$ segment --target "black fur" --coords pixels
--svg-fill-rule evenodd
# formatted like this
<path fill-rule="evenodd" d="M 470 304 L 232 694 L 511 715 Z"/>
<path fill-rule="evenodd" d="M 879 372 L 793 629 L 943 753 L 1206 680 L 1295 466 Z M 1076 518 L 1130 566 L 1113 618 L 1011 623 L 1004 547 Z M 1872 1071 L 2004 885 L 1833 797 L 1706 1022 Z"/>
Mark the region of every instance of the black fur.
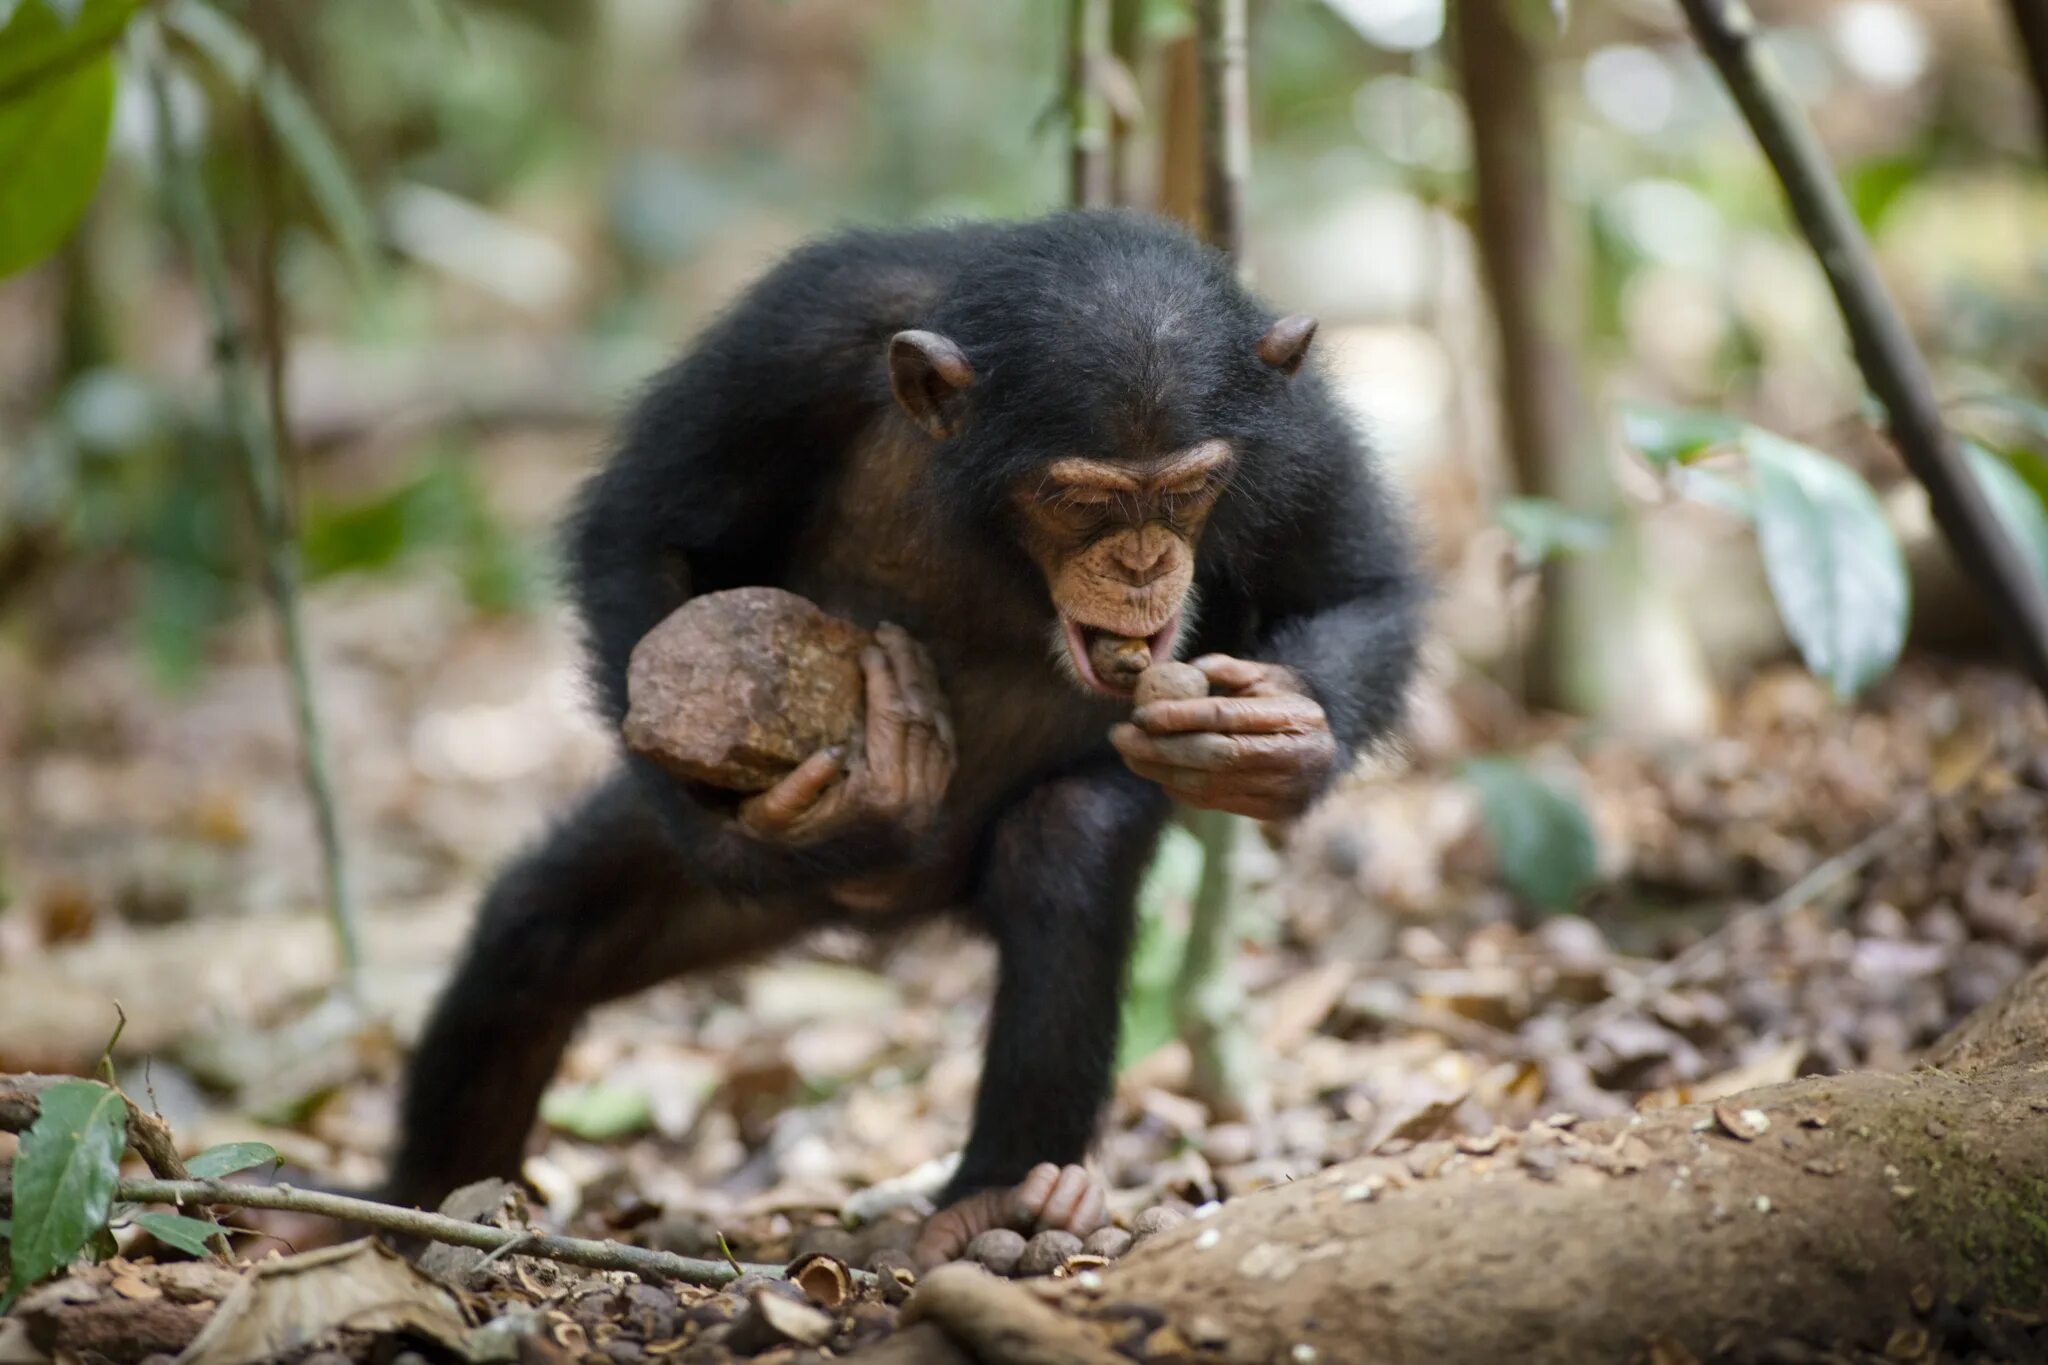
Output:
<path fill-rule="evenodd" d="M 462 968 L 439 1004 L 409 1078 L 392 1194 L 424 1202 L 469 1179 L 513 1172 L 540 1093 L 575 1022 L 591 1005 L 683 971 L 727 962 L 843 916 L 823 893 L 834 880 L 908 861 L 920 872 L 918 911 L 964 906 L 1000 947 L 1001 971 L 975 1125 L 951 1196 L 1015 1181 L 1035 1162 L 1081 1159 L 1108 1091 L 1135 888 L 1168 809 L 1160 790 L 1125 771 L 1105 739 L 1116 708 L 1083 696 L 1058 676 L 1047 647 L 1055 617 L 1042 579 L 1018 546 L 1005 494 L 1050 458 L 1151 456 L 1223 436 L 1238 460 L 1197 554 L 1198 623 L 1183 655 L 1219 652 L 1289 663 L 1309 681 L 1348 757 L 1395 726 L 1417 647 L 1420 596 L 1405 521 L 1311 363 L 1292 379 L 1260 363 L 1253 348 L 1274 316 L 1237 286 L 1227 261 L 1170 226 L 1134 214 L 1071 213 L 1029 223 L 847 233 L 796 252 L 757 284 L 649 389 L 626 424 L 617 454 L 589 483 L 569 527 L 568 560 L 604 715 L 622 718 L 631 648 L 688 595 L 750 584 L 788 585 L 852 620 L 901 622 L 934 653 L 960 735 L 960 763 L 938 836 L 919 850 L 857 836 L 794 852 L 740 834 L 726 805 L 637 759 L 492 888 Z M 901 512 L 944 548 L 908 580 L 835 568 L 886 533 L 839 517 L 836 502 L 862 443 L 910 430 L 891 399 L 884 355 L 891 335 L 909 327 L 939 332 L 963 347 L 977 379 L 948 405 L 951 428 Z"/>

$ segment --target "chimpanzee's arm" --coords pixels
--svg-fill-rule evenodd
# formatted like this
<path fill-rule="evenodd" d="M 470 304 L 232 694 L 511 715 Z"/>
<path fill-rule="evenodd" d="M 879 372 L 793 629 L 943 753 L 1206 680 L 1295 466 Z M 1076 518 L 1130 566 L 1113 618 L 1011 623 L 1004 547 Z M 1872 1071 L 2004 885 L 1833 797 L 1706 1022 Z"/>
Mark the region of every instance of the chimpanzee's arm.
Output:
<path fill-rule="evenodd" d="M 973 906 L 999 947 L 999 978 L 971 1137 L 944 1201 L 1018 1183 L 1037 1163 L 1079 1163 L 1092 1138 L 1112 1083 L 1122 985 L 1133 929 L 1135 894 L 1170 804 L 1161 790 L 1107 759 L 1033 789 L 998 820 L 987 864 Z"/>
<path fill-rule="evenodd" d="M 782 582 L 794 542 L 846 452 L 889 401 L 883 355 L 900 318 L 904 270 L 871 260 L 872 242 L 856 237 L 799 253 L 776 269 L 703 335 L 682 360 L 656 378 L 628 418 L 616 454 L 587 485 L 568 528 L 566 555 L 574 596 L 586 628 L 601 707 L 615 726 L 627 712 L 627 664 L 639 640 L 691 595 L 734 587 Z M 829 883 L 889 861 L 887 841 L 852 835 L 800 845 L 759 840 L 739 828 L 721 794 L 692 789 L 645 758 L 629 754 L 629 768 L 678 850 L 703 880 L 720 889 L 758 893 Z"/>
<path fill-rule="evenodd" d="M 1336 772 L 1345 771 L 1356 753 L 1387 734 L 1397 725 L 1422 634 L 1423 587 L 1413 560 L 1413 547 L 1404 509 L 1383 486 L 1347 435 L 1331 437 L 1336 448 L 1316 497 L 1290 525 L 1282 551 L 1264 567 L 1259 605 L 1263 625 L 1255 657 L 1294 669 L 1323 708 L 1342 753 Z"/>

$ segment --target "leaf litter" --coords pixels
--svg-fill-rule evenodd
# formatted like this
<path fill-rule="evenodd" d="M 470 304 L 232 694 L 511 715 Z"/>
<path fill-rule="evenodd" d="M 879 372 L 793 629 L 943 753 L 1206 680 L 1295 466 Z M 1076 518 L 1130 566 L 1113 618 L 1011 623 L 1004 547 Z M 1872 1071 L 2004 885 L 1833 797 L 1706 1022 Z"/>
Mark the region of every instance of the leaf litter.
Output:
<path fill-rule="evenodd" d="M 1373 1151 L 1401 1150 L 1415 1180 L 1454 1162 L 1498 1162 L 1544 1179 L 1576 1160 L 1624 1176 L 1648 1163 L 1637 1138 L 1585 1151 L 1548 1115 L 1599 1118 L 1641 1106 L 1712 1100 L 1770 1080 L 1857 1067 L 1896 1069 L 2048 950 L 2048 723 L 2018 680 L 1991 670 L 1912 662 L 1851 709 L 1802 672 L 1767 671 L 1732 698 L 1718 734 L 1655 752 L 1614 740 L 1550 746 L 1585 796 L 1601 880 L 1571 912 L 1543 913 L 1514 896 L 1457 762 L 1498 724 L 1460 721 L 1454 691 L 1430 700 L 1451 722 L 1404 773 L 1354 784 L 1246 860 L 1253 931 L 1240 962 L 1275 1104 L 1258 1124 L 1220 1124 L 1186 1094 L 1187 1052 L 1169 1042 L 1125 1071 L 1097 1156 L 1118 1221 L 1143 1244 L 1206 1205 Z M 323 925 L 275 906 L 313 904 L 317 861 L 300 825 L 288 725 L 256 637 L 237 639 L 191 700 L 168 706 L 116 658 L 85 650 L 0 712 L 0 761 L 24 779 L 0 793 L 17 911 L 0 920 L 0 1068 L 89 1071 L 108 1030 L 80 1001 L 122 999 L 134 1021 L 119 1056 L 125 1077 L 148 1071 L 187 1145 L 260 1136 L 323 1179 L 368 1184 L 391 1137 L 396 1057 L 414 1036 L 489 868 L 604 763 L 604 743 L 576 707 L 569 636 L 556 620 L 484 627 L 460 619 L 439 584 L 388 584 L 316 594 L 323 675 L 338 696 L 336 746 L 369 892 L 377 1001 L 399 1045 L 358 1046 L 278 1095 L 276 1062 L 237 1043 L 317 1013 L 326 965 Z M 15 1315 L 44 1352 L 111 1340 L 176 1355 L 204 1332 L 265 1332 L 253 1284 L 294 1284 L 345 1306 L 359 1276 L 388 1296 L 392 1319 L 340 1318 L 300 1359 L 387 1358 L 392 1341 L 459 1341 L 470 1358 L 569 1357 L 723 1359 L 745 1346 L 779 1359 L 809 1340 L 836 1353 L 887 1334 L 913 1275 L 900 1255 L 966 1131 L 992 968 L 986 948 L 940 928 L 882 944 L 831 935 L 743 974 L 661 988 L 598 1013 L 569 1051 L 527 1165 L 539 1223 L 681 1252 L 810 1266 L 804 1281 L 700 1291 L 572 1270 L 513 1254 L 428 1275 L 366 1249 L 279 1271 L 277 1242 L 241 1240 L 254 1270 L 153 1258 L 128 1232 L 134 1258 L 81 1268 L 27 1296 Z M 1870 861 L 1779 915 L 1757 909 L 1814 867 L 1882 830 Z M 1707 1141 L 1735 1142 L 1827 1120 L 1719 1105 Z M 1031 1264 L 1091 1276 L 1123 1249 L 1046 1249 Z M 1692 970 L 1634 1000 L 1635 984 L 1688 948 Z M 838 1273 L 872 1266 L 882 1284 L 845 1293 Z M 191 756 L 215 755 L 195 807 Z"/>

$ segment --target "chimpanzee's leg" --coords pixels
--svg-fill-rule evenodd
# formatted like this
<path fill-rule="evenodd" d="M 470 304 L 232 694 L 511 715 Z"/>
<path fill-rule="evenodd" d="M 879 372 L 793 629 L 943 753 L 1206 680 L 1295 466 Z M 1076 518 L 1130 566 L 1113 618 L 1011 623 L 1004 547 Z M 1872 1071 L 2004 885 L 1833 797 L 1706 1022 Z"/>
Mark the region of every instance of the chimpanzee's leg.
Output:
<path fill-rule="evenodd" d="M 1159 788 L 1119 767 L 1056 779 L 1031 792 L 999 820 L 974 907 L 999 946 L 999 980 L 971 1135 L 959 1168 L 941 1200 L 950 1207 L 929 1225 L 917 1253 L 926 1261 L 957 1255 L 966 1238 L 987 1226 L 1011 1222 L 1064 1225 L 1083 1196 L 1078 1173 L 1050 1168 L 1079 1163 L 1087 1152 L 1113 1081 L 1120 999 L 1133 929 L 1135 894 L 1169 806 Z"/>
<path fill-rule="evenodd" d="M 385 1193 L 391 1200 L 430 1207 L 454 1187 L 489 1176 L 515 1177 L 540 1099 L 578 1022 L 590 1008 L 691 970 L 716 966 L 783 942 L 801 931 L 817 913 L 798 898 L 739 898 L 699 889 L 628 777 L 620 773 L 589 794 L 569 817 L 502 871 L 488 892 L 460 965 L 441 996 L 410 1064 L 403 1097 L 401 1137 Z"/>

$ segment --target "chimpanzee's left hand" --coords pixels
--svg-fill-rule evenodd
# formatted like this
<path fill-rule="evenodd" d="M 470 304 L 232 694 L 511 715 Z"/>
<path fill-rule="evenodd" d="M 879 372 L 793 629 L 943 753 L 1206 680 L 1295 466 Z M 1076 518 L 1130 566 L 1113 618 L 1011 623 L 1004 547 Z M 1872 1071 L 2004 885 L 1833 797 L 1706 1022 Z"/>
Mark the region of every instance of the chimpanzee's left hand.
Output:
<path fill-rule="evenodd" d="M 1323 709 L 1292 669 L 1218 654 L 1192 661 L 1210 681 L 1210 697 L 1160 701 L 1136 708 L 1129 722 L 1115 726 L 1110 737 L 1130 770 L 1163 786 L 1173 797 L 1192 806 L 1229 812 L 1262 820 L 1290 819 L 1301 814 L 1324 791 L 1341 752 Z"/>

